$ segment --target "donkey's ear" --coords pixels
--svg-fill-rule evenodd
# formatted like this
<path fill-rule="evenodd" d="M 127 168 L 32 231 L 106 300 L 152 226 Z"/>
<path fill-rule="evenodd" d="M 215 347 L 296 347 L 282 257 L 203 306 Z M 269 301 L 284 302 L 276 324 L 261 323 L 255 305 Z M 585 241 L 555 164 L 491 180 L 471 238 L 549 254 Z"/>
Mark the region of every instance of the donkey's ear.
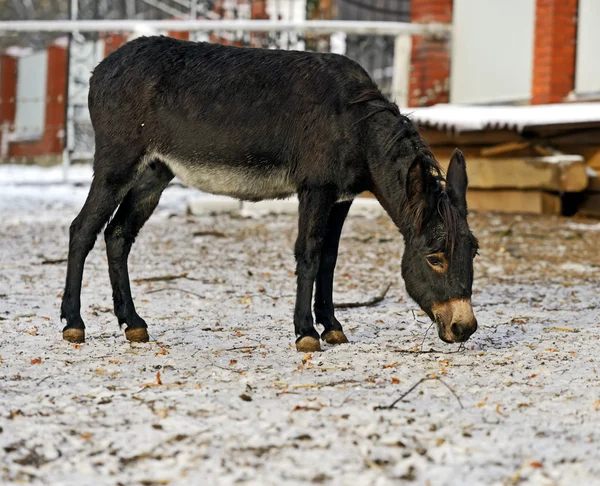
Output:
<path fill-rule="evenodd" d="M 468 183 L 468 179 L 466 169 L 465 157 L 459 149 L 455 149 L 451 157 L 447 174 L 447 184 L 454 203 L 457 205 L 460 210 L 466 212 L 467 207 L 466 198 L 466 194 Z"/>
<path fill-rule="evenodd" d="M 407 199 L 411 206 L 416 206 L 420 201 L 425 202 L 425 198 L 428 182 L 428 176 L 426 168 L 420 156 L 417 156 L 409 167 L 406 179 L 405 194 Z"/>

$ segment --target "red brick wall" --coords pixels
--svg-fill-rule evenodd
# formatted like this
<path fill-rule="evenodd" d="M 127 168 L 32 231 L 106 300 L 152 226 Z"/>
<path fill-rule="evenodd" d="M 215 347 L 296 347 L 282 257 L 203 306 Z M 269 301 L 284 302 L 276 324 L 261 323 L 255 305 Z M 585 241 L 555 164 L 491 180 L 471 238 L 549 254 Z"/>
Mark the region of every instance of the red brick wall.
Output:
<path fill-rule="evenodd" d="M 411 67 L 408 102 L 408 106 L 427 106 L 439 103 L 447 103 L 449 98 L 450 55 L 450 45 L 447 39 L 435 39 L 422 36 L 412 36 Z M 451 23 L 453 0 L 411 0 L 411 22 L 418 23 L 434 22 L 445 23 Z"/>
<path fill-rule="evenodd" d="M 0 58 L 0 126 L 5 122 L 13 123 L 15 118 L 16 110 L 16 98 L 17 76 L 17 59 L 3 54 Z"/>
<path fill-rule="evenodd" d="M 168 36 L 174 38 L 182 40 L 189 40 L 189 32 L 179 31 L 175 31 L 171 32 L 168 32 Z"/>
<path fill-rule="evenodd" d="M 259 20 L 268 20 L 269 16 L 267 12 L 267 0 L 255 0 L 251 2 L 251 18 Z"/>
<path fill-rule="evenodd" d="M 49 46 L 48 51 L 48 62 L 44 132 L 42 138 L 36 141 L 11 143 L 9 147 L 9 157 L 33 157 L 43 155 L 57 155 L 61 153 L 63 148 L 63 136 L 65 124 L 65 96 L 67 81 L 67 49 L 57 46 Z M 15 91 L 16 89 L 16 76 L 15 78 Z M 14 121 L 14 113 L 11 121 Z"/>
<path fill-rule="evenodd" d="M 533 79 L 531 104 L 543 104 L 561 102 L 574 88 L 577 25 L 577 10 L 578 0 L 537 0 L 536 4 Z"/>
<path fill-rule="evenodd" d="M 116 33 L 114 34 L 107 34 L 104 38 L 104 56 L 106 57 L 116 50 L 128 41 L 128 34 L 124 33 Z"/>

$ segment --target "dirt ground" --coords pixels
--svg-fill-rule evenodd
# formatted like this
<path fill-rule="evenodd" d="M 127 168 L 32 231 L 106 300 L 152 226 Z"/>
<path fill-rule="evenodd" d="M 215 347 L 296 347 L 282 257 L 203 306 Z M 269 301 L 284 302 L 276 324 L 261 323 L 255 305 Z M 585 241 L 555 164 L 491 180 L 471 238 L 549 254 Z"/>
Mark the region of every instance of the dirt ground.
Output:
<path fill-rule="evenodd" d="M 375 306 L 337 311 L 351 343 L 306 356 L 293 348 L 294 242 L 297 224 L 293 216 L 242 219 L 228 216 L 189 217 L 183 210 L 164 209 L 145 226 L 129 258 L 132 279 L 173 278 L 132 282 L 137 311 L 150 323 L 151 344 L 128 345 L 113 316 L 104 245 L 101 237 L 86 263 L 82 301 L 88 342 L 77 346 L 62 341 L 58 316 L 66 265 L 68 226 L 79 207 L 66 205 L 23 214 L 3 209 L 0 229 L 0 483 L 71 485 L 225 485 L 229 484 L 420 485 L 587 485 L 600 484 L 600 223 L 550 217 L 471 215 L 471 225 L 480 242 L 473 301 L 480 328 L 465 347 L 441 343 L 427 319 L 407 296 L 400 274 L 402 239 L 388 218 L 351 217 L 344 230 L 336 279 L 336 301 L 365 301 L 392 285 L 384 300 Z M 440 377 L 421 383 L 391 410 L 376 410 L 377 406 L 388 405 L 425 377 Z"/>

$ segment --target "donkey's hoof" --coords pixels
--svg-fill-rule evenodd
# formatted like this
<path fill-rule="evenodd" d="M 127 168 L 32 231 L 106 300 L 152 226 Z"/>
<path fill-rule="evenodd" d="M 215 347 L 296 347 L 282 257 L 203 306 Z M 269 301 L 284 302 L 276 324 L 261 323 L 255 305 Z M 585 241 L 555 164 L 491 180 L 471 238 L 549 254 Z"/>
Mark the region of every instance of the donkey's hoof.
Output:
<path fill-rule="evenodd" d="M 310 353 L 311 352 L 320 352 L 321 348 L 319 339 L 311 336 L 305 336 L 301 338 L 296 342 L 296 348 L 298 352 Z"/>
<path fill-rule="evenodd" d="M 85 343 L 85 330 L 77 328 L 68 328 L 63 330 L 63 339 L 69 342 L 74 343 Z"/>
<path fill-rule="evenodd" d="M 144 343 L 149 341 L 149 335 L 146 328 L 135 328 L 131 329 L 126 329 L 125 334 L 127 340 L 131 342 L 140 342 Z"/>
<path fill-rule="evenodd" d="M 321 338 L 327 343 L 332 345 L 348 343 L 349 342 L 343 331 L 339 330 L 333 330 L 322 334 Z"/>

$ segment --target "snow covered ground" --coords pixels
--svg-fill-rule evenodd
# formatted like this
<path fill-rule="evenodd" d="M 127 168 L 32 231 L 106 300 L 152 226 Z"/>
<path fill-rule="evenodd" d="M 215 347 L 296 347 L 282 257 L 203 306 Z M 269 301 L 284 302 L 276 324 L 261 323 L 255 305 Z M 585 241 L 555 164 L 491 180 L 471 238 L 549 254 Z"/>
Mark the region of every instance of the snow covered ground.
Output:
<path fill-rule="evenodd" d="M 132 282 L 137 310 L 150 323 L 151 344 L 128 345 L 114 318 L 102 237 L 88 258 L 84 279 L 82 315 L 87 324 L 87 343 L 78 346 L 62 342 L 58 317 L 67 253 L 68 226 L 86 197 L 90 171 L 77 167 L 72 175 L 82 186 L 64 185 L 38 169 L 25 173 L 0 166 L 0 405 L 0 483 L 70 485 L 279 485 L 283 484 L 368 485 L 543 485 L 600 484 L 600 223 L 545 217 L 472 215 L 472 226 L 483 247 L 477 259 L 474 304 L 481 327 L 464 348 L 442 343 L 406 293 L 400 275 L 401 238 L 388 218 L 351 217 L 344 230 L 336 279 L 336 301 L 365 301 L 393 283 L 384 301 L 375 306 L 337 311 L 351 343 L 309 355 L 296 354 L 293 344 L 294 261 L 295 216 L 251 218 L 187 215 L 187 201 L 199 193 L 178 186 L 168 188 L 157 212 L 142 231 L 129 260 L 132 279 L 173 276 L 179 279 Z M 424 377 L 441 378 L 423 382 L 391 410 L 374 410 L 379 405 L 389 405 Z"/>

